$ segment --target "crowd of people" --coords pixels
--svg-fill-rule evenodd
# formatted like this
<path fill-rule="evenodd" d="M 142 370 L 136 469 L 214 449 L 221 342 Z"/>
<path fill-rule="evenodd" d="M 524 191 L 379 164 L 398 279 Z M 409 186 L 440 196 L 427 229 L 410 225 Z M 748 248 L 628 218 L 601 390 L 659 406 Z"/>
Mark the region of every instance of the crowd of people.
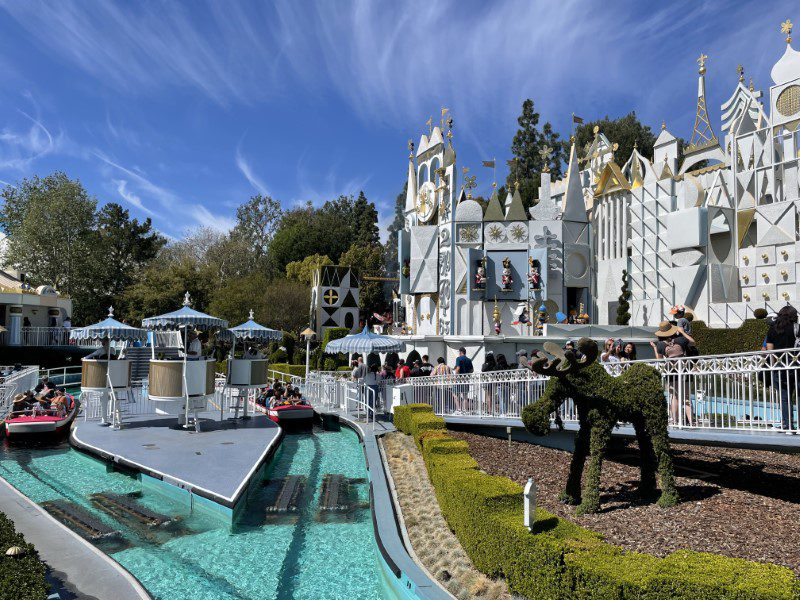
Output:
<path fill-rule="evenodd" d="M 14 398 L 10 417 L 27 416 L 37 416 L 46 415 L 64 418 L 74 406 L 74 398 L 63 388 L 55 385 L 45 376 L 36 387 L 32 390 L 17 394 Z"/>
<path fill-rule="evenodd" d="M 308 402 L 304 399 L 300 390 L 289 383 L 276 378 L 271 385 L 260 390 L 256 398 L 256 404 L 266 408 L 273 408 L 278 406 L 291 405 L 308 405 Z"/>

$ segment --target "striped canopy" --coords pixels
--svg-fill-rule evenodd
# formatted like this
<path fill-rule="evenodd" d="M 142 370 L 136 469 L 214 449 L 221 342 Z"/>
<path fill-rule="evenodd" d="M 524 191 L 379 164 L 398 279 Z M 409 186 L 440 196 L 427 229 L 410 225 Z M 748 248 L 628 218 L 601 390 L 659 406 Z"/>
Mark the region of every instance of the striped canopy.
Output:
<path fill-rule="evenodd" d="M 255 341 L 259 341 L 282 340 L 283 336 L 282 332 L 261 325 L 253 320 L 253 312 L 251 309 L 248 321 L 235 327 L 220 332 L 219 337 L 226 340 L 234 339 L 238 340 Z"/>
<path fill-rule="evenodd" d="M 190 326 L 196 329 L 202 330 L 206 330 L 218 328 L 227 328 L 228 322 L 224 320 L 193 309 L 189 306 L 190 302 L 189 294 L 187 291 L 182 308 L 175 311 L 158 316 L 146 318 L 142 321 L 143 326 L 149 329 L 176 329 L 183 326 Z"/>
<path fill-rule="evenodd" d="M 147 333 L 145 330 L 122 323 L 113 318 L 113 307 L 110 307 L 108 318 L 95 324 L 81 328 L 74 328 L 70 330 L 70 339 L 78 341 L 97 340 L 108 339 L 114 341 L 146 341 Z"/>
<path fill-rule="evenodd" d="M 372 352 L 379 353 L 400 351 L 404 349 L 404 343 L 391 337 L 370 332 L 366 326 L 361 333 L 349 335 L 343 338 L 329 342 L 326 346 L 325 353 L 351 353 L 355 352 L 367 354 Z"/>

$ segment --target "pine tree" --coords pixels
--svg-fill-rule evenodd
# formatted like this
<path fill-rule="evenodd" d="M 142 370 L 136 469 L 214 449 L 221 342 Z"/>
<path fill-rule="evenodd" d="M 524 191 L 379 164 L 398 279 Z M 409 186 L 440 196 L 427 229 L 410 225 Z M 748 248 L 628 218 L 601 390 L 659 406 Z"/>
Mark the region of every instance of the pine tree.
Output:
<path fill-rule="evenodd" d="M 628 325 L 631 317 L 629 300 L 631 295 L 628 284 L 629 282 L 629 278 L 627 270 L 623 270 L 622 279 L 621 293 L 618 300 L 616 323 L 619 325 Z"/>
<path fill-rule="evenodd" d="M 552 179 L 556 180 L 562 178 L 562 164 L 565 159 L 565 147 L 558 133 L 554 131 L 552 125 L 547 121 L 539 132 L 538 126 L 540 114 L 534 110 L 534 102 L 530 99 L 526 99 L 522 106 L 522 112 L 518 120 L 519 128 L 513 139 L 511 150 L 516 164 L 511 168 L 506 181 L 507 190 L 514 190 L 514 182 L 519 181 L 521 195 L 525 209 L 534 204 L 541 180 L 541 172 L 545 166 L 549 166 Z M 552 154 L 546 165 L 545 161 L 540 152 L 546 145 L 551 149 Z"/>

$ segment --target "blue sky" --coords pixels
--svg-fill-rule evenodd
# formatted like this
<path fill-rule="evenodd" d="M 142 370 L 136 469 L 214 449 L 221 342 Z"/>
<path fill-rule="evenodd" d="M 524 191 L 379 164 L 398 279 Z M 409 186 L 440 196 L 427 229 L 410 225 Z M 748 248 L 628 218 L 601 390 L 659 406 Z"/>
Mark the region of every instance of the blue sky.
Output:
<path fill-rule="evenodd" d="M 80 180 L 101 202 L 118 201 L 138 217 L 152 216 L 158 230 L 177 238 L 193 227 L 230 228 L 238 205 L 257 192 L 268 193 L 288 208 L 311 199 L 317 205 L 340 194 L 364 192 L 378 206 L 383 226 L 391 221 L 394 199 L 405 181 L 408 138 L 419 139 L 428 117 L 449 106 L 455 121 L 454 138 L 459 163 L 477 173 L 480 194 L 490 189 L 491 171 L 479 168 L 480 160 L 495 157 L 505 165 L 522 101 L 531 96 L 543 117 L 568 136 L 572 111 L 587 119 L 635 112 L 657 131 L 663 118 L 673 134 L 689 139 L 694 120 L 698 54 L 709 54 L 707 86 L 712 123 L 719 135 L 719 106 L 731 93 L 737 80 L 736 65 L 741 62 L 758 88 L 768 93 L 769 71 L 784 49 L 779 23 L 789 17 L 800 25 L 800 10 L 795 2 L 669 2 L 615 1 L 381 2 L 330 0 L 323 2 L 133 2 L 0 0 L 0 181 L 12 183 L 26 176 L 61 170 Z"/>

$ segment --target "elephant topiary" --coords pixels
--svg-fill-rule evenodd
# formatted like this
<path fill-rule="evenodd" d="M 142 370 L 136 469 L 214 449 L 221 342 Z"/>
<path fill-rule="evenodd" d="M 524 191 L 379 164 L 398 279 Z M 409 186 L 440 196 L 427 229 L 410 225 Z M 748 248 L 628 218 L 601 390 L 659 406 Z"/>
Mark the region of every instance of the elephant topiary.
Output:
<path fill-rule="evenodd" d="M 548 342 L 543 347 L 554 359 L 541 352 L 536 353 L 530 364 L 531 370 L 550 377 L 541 398 L 524 408 L 522 417 L 526 429 L 536 435 L 546 435 L 550 430 L 550 418 L 569 397 L 573 400 L 578 416 L 579 426 L 566 487 L 560 498 L 568 504 L 578 504 L 577 514 L 597 512 L 600 507 L 599 485 L 602 465 L 615 425 L 619 422 L 630 422 L 635 430 L 641 454 L 641 472 L 639 491 L 644 497 L 655 497 L 657 490 L 656 475 L 662 490 L 657 503 L 663 507 L 674 506 L 678 500 L 668 439 L 668 413 L 661 376 L 655 369 L 640 363 L 633 365 L 614 378 L 597 362 L 598 346 L 592 339 L 582 338 L 578 343 L 578 352 L 564 351 L 556 345 Z M 591 458 L 583 492 L 581 482 L 586 457 Z M 564 428 L 557 415 L 557 425 Z"/>

